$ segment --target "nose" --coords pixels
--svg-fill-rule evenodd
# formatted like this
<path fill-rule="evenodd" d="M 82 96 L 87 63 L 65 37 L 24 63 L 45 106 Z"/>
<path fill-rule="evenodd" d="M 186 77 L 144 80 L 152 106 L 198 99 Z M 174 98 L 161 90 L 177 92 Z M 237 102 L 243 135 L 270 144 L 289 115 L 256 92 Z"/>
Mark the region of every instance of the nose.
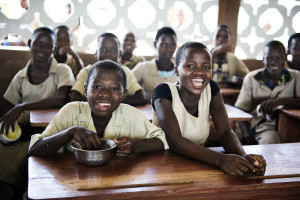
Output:
<path fill-rule="evenodd" d="M 110 93 L 111 95 L 110 90 L 111 89 L 103 88 L 102 88 L 99 93 L 99 96 L 106 97 L 110 97 Z"/>
<path fill-rule="evenodd" d="M 195 67 L 194 71 L 192 72 L 195 74 L 205 74 L 205 73 L 202 67 Z"/>

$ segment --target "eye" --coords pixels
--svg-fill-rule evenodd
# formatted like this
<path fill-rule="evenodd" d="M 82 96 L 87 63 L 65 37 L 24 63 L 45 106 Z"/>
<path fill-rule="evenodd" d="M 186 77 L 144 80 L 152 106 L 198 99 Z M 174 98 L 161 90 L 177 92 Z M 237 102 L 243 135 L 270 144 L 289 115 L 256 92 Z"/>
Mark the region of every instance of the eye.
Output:
<path fill-rule="evenodd" d="M 166 47 L 167 45 L 164 43 L 161 44 L 162 47 Z"/>
<path fill-rule="evenodd" d="M 92 88 L 95 89 L 100 89 L 102 87 L 98 85 L 93 85 Z"/>
<path fill-rule="evenodd" d="M 120 89 L 121 88 L 113 87 L 110 89 L 113 91 L 119 91 Z"/>
<path fill-rule="evenodd" d="M 188 68 L 191 69 L 195 68 L 194 67 L 194 65 L 190 64 L 189 64 L 185 66 Z"/>
<path fill-rule="evenodd" d="M 176 44 L 171 44 L 170 47 L 172 48 L 176 48 Z"/>
<path fill-rule="evenodd" d="M 117 51 L 117 49 L 112 49 L 111 51 L 112 53 L 116 53 Z"/>
<path fill-rule="evenodd" d="M 203 68 L 204 70 L 208 70 L 212 68 L 210 67 L 212 66 L 207 65 L 203 66 Z"/>
<path fill-rule="evenodd" d="M 51 49 L 52 47 L 53 46 L 48 44 L 44 46 L 48 49 Z"/>
<path fill-rule="evenodd" d="M 102 48 L 101 47 L 100 52 L 107 52 L 107 49 L 106 48 Z"/>

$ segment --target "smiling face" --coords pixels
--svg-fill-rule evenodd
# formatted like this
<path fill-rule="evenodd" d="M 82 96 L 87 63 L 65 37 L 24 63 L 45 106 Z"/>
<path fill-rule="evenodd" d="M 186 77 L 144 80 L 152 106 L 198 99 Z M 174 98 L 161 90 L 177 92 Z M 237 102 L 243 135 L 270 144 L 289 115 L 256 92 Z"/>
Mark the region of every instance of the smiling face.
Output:
<path fill-rule="evenodd" d="M 70 37 L 71 39 L 70 32 L 65 29 L 61 28 L 56 31 L 56 52 L 59 52 L 59 49 L 64 46 L 70 46 L 71 44 Z"/>
<path fill-rule="evenodd" d="M 180 90 L 183 91 L 185 90 L 189 93 L 196 95 L 200 95 L 211 79 L 212 75 L 211 56 L 207 49 L 196 47 L 188 48 L 183 51 L 182 59 L 181 60 L 179 66 L 176 66 L 176 71 L 180 78 Z"/>
<path fill-rule="evenodd" d="M 123 51 L 125 52 L 132 53 L 136 47 L 136 43 L 134 34 L 133 33 L 130 33 L 126 34 L 126 35 L 124 39 L 123 46 Z"/>
<path fill-rule="evenodd" d="M 277 75 L 277 76 L 282 74 L 284 66 L 285 66 L 286 56 L 284 50 L 279 46 L 273 47 L 275 46 L 266 46 L 264 49 L 264 63 L 267 69 L 268 74 L 273 75 Z"/>
<path fill-rule="evenodd" d="M 31 51 L 32 57 L 34 60 L 41 61 L 48 61 L 48 60 L 52 53 L 54 49 L 54 42 L 52 36 L 48 33 L 41 31 L 40 31 L 32 38 L 31 45 Z"/>
<path fill-rule="evenodd" d="M 216 30 L 214 40 L 215 38 L 215 46 L 219 46 L 223 44 L 228 44 L 230 41 L 230 33 L 229 29 L 221 27 Z"/>
<path fill-rule="evenodd" d="M 93 114 L 98 117 L 104 118 L 111 117 L 112 113 L 117 109 L 121 102 L 125 97 L 127 92 L 122 84 L 122 80 L 121 80 L 119 72 L 114 70 L 104 69 L 98 69 L 93 71 L 95 72 L 90 76 L 90 81 L 89 79 L 88 85 L 85 85 L 85 91 L 88 103 L 91 108 Z"/>
<path fill-rule="evenodd" d="M 160 58 L 171 59 L 175 51 L 176 47 L 176 36 L 171 34 L 162 34 L 158 39 L 158 40 L 154 42 L 154 45 L 158 52 Z"/>
<path fill-rule="evenodd" d="M 112 61 L 117 62 L 120 52 L 119 44 L 118 43 L 118 39 L 113 37 L 101 37 L 99 40 L 96 55 L 97 59 L 100 61 L 107 59 Z"/>

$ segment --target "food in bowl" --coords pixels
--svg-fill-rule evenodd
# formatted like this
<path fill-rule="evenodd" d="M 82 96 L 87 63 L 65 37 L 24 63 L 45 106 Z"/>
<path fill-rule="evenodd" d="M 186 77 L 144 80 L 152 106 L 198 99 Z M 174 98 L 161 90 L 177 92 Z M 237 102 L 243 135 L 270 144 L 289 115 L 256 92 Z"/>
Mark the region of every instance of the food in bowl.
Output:
<path fill-rule="evenodd" d="M 105 164 L 112 158 L 116 145 L 112 140 L 106 139 L 101 139 L 101 150 L 86 150 L 82 149 L 82 148 L 78 142 L 74 142 L 71 144 L 72 150 L 73 148 L 75 158 L 77 162 L 83 165 L 88 166 L 100 166 Z"/>
<path fill-rule="evenodd" d="M 9 132 L 7 133 L 0 133 L 0 140 L 5 144 L 7 144 L 18 140 L 20 137 L 22 133 L 21 128 L 18 124 L 19 123 L 15 123 L 15 129 L 13 132 L 11 127 L 9 128 Z M 3 124 L 0 124 L 0 128 L 1 126 Z"/>

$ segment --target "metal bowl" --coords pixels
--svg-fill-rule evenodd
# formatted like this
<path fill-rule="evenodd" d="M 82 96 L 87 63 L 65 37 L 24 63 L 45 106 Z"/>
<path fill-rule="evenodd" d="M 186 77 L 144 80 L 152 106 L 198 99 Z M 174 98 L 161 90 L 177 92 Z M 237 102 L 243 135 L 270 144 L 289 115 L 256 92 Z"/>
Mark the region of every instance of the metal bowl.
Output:
<path fill-rule="evenodd" d="M 83 150 L 79 143 L 78 142 L 74 142 L 70 145 L 73 149 L 75 158 L 77 162 L 83 165 L 88 166 L 100 166 L 105 164 L 111 159 L 113 155 L 113 151 L 116 146 L 116 144 L 111 140 L 105 139 L 101 139 L 102 145 L 101 144 L 102 148 L 101 150 Z"/>

